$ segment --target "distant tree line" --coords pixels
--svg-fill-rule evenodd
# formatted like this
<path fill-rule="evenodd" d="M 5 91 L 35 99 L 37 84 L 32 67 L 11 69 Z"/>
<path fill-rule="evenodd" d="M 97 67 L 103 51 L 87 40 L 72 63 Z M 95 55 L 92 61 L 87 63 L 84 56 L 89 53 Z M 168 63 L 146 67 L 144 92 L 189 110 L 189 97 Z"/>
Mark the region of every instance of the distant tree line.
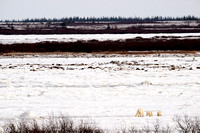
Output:
<path fill-rule="evenodd" d="M 172 21 L 195 20 L 200 20 L 200 18 L 194 16 L 188 15 L 190 16 L 176 17 L 161 17 L 163 16 L 147 17 L 144 18 L 140 17 L 68 17 L 57 19 L 59 18 L 48 19 L 44 17 L 45 18 L 33 18 L 29 19 L 29 18 L 21 20 L 1 20 L 0 22 L 57 22 L 74 23 L 95 23 L 112 22 L 143 22 L 160 21 Z"/>

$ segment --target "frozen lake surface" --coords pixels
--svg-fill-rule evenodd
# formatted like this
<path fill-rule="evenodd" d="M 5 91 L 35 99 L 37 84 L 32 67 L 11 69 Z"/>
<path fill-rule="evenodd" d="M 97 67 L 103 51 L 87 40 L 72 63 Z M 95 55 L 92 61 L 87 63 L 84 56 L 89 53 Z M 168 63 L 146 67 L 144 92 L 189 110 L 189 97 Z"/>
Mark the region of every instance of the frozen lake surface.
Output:
<path fill-rule="evenodd" d="M 200 33 L 161 33 L 157 34 L 86 34 L 85 36 L 85 34 L 59 35 L 0 35 L 0 44 L 5 44 L 24 43 L 34 43 L 47 41 L 66 42 L 74 42 L 79 40 L 83 41 L 82 40 L 88 41 L 86 40 L 93 40 L 93 39 L 101 41 L 110 40 L 117 40 L 132 39 L 138 37 L 146 38 L 159 37 L 165 36 L 166 37 L 180 37 L 180 39 L 189 39 L 200 38 Z"/>
<path fill-rule="evenodd" d="M 111 130 L 124 126 L 128 127 L 132 125 L 139 127 L 148 122 L 155 122 L 157 118 L 164 126 L 171 123 L 175 114 L 181 115 L 200 116 L 200 110 L 200 53 L 195 54 L 167 54 L 131 55 L 123 56 L 114 55 L 106 57 L 96 56 L 87 53 L 84 57 L 76 56 L 68 57 L 56 55 L 14 56 L 0 56 L 0 119 L 1 123 L 11 119 L 18 119 L 22 117 L 31 118 L 41 118 L 46 117 L 53 112 L 56 115 L 63 113 L 74 119 L 92 119 L 101 127 Z M 146 117 L 139 118 L 134 116 L 138 108 L 143 108 L 144 111 L 153 110 L 154 117 Z M 162 110 L 163 116 L 158 118 L 155 113 L 159 110 Z M 23 115 L 27 113 L 29 115 Z"/>

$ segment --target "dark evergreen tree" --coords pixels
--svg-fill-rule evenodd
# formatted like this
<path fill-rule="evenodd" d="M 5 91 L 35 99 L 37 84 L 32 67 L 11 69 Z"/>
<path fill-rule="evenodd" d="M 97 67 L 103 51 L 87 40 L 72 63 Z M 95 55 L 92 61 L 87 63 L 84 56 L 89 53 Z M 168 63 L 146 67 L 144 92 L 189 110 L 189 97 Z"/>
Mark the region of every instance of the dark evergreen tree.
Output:
<path fill-rule="evenodd" d="M 200 20 L 200 18 L 194 16 L 188 15 L 190 16 L 176 17 L 161 17 L 163 16 L 147 17 L 144 18 L 140 17 L 127 17 L 129 18 L 121 17 L 102 17 L 98 18 L 94 17 L 69 17 L 57 19 L 57 18 L 50 19 L 42 18 L 34 18 L 29 19 L 29 18 L 21 20 L 1 20 L 0 22 L 58 22 L 75 23 L 92 23 L 109 22 L 144 22 L 161 21 L 173 21 L 190 20 Z"/>

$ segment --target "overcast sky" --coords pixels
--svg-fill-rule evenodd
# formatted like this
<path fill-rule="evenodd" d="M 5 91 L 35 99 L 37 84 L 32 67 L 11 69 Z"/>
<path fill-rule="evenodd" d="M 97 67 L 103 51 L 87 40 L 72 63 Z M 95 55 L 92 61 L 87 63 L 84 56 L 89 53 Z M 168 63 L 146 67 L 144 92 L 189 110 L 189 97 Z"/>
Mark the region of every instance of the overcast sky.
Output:
<path fill-rule="evenodd" d="M 0 0 L 0 20 L 11 19 L 37 18 L 45 17 L 48 18 L 58 18 L 76 16 L 87 17 L 96 16 L 94 17 L 109 16 L 117 16 L 132 17 L 136 16 L 140 17 L 155 16 L 177 16 L 192 15 L 200 17 L 200 0 Z"/>

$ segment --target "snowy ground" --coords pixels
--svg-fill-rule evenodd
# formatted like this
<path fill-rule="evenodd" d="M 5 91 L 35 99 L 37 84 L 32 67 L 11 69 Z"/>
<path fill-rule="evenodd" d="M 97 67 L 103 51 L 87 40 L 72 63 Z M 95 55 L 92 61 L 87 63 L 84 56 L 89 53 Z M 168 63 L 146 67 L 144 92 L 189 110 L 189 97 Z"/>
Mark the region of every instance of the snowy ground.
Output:
<path fill-rule="evenodd" d="M 112 130 L 119 129 L 125 126 L 129 127 L 133 125 L 137 127 L 141 127 L 148 122 L 153 123 L 158 119 L 162 125 L 171 124 L 173 116 L 176 114 L 182 115 L 187 114 L 191 116 L 196 116 L 200 115 L 200 65 L 200 53 L 195 54 L 166 54 L 134 55 L 123 56 L 119 55 L 107 55 L 95 57 L 89 54 L 83 56 L 74 57 L 54 55 L 34 56 L 0 56 L 0 119 L 1 123 L 11 119 L 19 119 L 20 117 L 35 118 L 41 118 L 46 117 L 53 112 L 56 115 L 63 113 L 75 119 L 89 119 L 93 120 L 102 128 Z M 153 110 L 154 117 L 144 117 L 142 118 L 134 117 L 138 108 L 143 108 L 144 111 Z M 162 110 L 163 116 L 158 118 L 155 111 Z"/>
<path fill-rule="evenodd" d="M 122 39 L 120 40 L 128 39 L 132 39 L 137 37 L 148 38 L 156 37 L 160 37 L 164 36 L 169 38 L 172 37 L 178 37 L 181 39 L 193 39 L 200 38 L 200 33 L 161 33 L 157 34 L 94 34 L 82 35 L 84 34 L 70 35 L 0 35 L 0 44 L 5 44 L 24 43 L 34 43 L 48 41 L 68 42 L 72 42 L 80 40 L 85 40 L 85 41 L 89 40 L 93 40 L 93 39 L 101 41 L 110 40 L 117 40 Z"/>

